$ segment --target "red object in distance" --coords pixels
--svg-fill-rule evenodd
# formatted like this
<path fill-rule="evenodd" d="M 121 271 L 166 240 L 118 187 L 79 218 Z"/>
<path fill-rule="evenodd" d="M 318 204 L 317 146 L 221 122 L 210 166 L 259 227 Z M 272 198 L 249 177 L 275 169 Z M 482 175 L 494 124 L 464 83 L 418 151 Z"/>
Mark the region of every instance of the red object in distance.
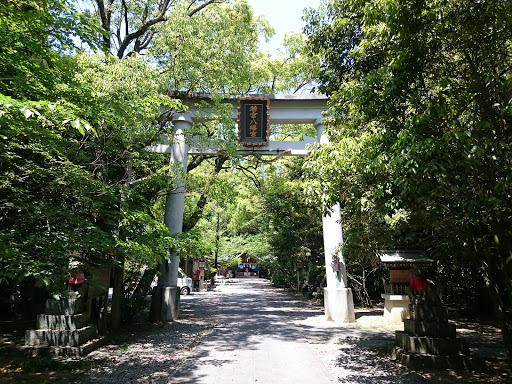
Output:
<path fill-rule="evenodd" d="M 70 276 L 69 281 L 70 284 L 81 284 L 85 281 L 85 277 L 84 273 L 80 272 L 79 272 L 74 275 L 75 276 Z"/>
<path fill-rule="evenodd" d="M 422 278 L 410 278 L 410 285 L 413 290 L 425 290 L 427 285 L 427 283 L 426 279 Z"/>

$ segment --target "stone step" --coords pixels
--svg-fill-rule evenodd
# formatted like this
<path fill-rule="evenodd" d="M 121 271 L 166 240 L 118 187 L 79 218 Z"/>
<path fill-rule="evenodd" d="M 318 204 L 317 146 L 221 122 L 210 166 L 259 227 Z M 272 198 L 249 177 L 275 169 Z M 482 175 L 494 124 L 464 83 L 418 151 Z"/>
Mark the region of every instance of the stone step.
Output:
<path fill-rule="evenodd" d="M 426 336 L 436 338 L 447 338 L 456 339 L 456 327 L 454 324 L 446 323 L 428 322 L 412 320 L 404 320 L 404 332 L 412 336 Z"/>
<path fill-rule="evenodd" d="M 442 355 L 459 355 L 457 354 L 469 355 L 469 348 L 465 340 L 446 338 L 438 338 L 422 336 L 412 336 L 407 334 L 403 331 L 396 331 L 396 345 L 402 349 L 408 352 L 421 354 Z"/>
<path fill-rule="evenodd" d="M 38 330 L 27 330 L 25 336 L 25 346 L 65 346 L 78 347 L 84 344 L 91 339 L 95 338 L 97 333 L 96 325 L 92 325 L 75 330 L 50 330 L 46 329 Z"/>
<path fill-rule="evenodd" d="M 24 346 L 25 355 L 31 357 L 57 357 L 74 358 L 78 358 L 82 357 L 99 348 L 103 346 L 106 342 L 105 338 L 104 337 L 93 339 L 78 347 L 64 346 Z"/>
<path fill-rule="evenodd" d="M 396 346 L 392 353 L 392 358 L 411 369 L 455 369 L 462 370 L 462 369 L 480 372 L 485 372 L 487 368 L 485 360 L 481 358 L 462 355 L 442 355 L 420 354 L 410 353 Z"/>
<path fill-rule="evenodd" d="M 44 330 L 44 329 L 55 330 L 75 330 L 80 329 L 86 326 L 90 318 L 89 313 L 81 313 L 83 314 L 69 315 L 49 315 L 45 314 L 37 316 L 37 329 Z"/>
<path fill-rule="evenodd" d="M 429 322 L 448 323 L 448 313 L 447 309 L 443 306 L 429 306 L 422 304 L 410 304 L 409 309 L 410 319 L 413 320 Z"/>

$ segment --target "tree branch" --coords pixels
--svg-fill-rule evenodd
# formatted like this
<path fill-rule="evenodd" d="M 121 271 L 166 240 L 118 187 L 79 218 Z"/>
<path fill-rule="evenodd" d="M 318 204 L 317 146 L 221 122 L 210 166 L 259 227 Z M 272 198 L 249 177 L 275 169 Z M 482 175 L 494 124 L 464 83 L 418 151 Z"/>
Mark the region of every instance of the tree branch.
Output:
<path fill-rule="evenodd" d="M 220 4 L 225 2 L 225 0 L 208 0 L 194 9 L 188 13 L 188 16 L 191 17 L 202 10 L 203 9 L 212 4 L 216 4 L 214 3 Z M 190 4 L 189 8 L 189 10 L 194 3 L 195 5 L 195 1 Z"/>
<path fill-rule="evenodd" d="M 187 167 L 187 172 L 189 172 L 196 168 L 204 161 L 210 158 L 212 158 L 216 156 L 197 155 L 199 156 L 194 156 L 191 162 L 190 161 Z"/>
<path fill-rule="evenodd" d="M 123 40 L 119 48 L 117 57 L 121 58 L 125 57 L 124 56 L 124 52 L 130 43 L 134 40 L 142 36 L 152 26 L 161 22 L 166 21 L 166 16 L 161 14 L 157 17 L 149 21 L 142 26 L 141 29 L 127 35 Z"/>
<path fill-rule="evenodd" d="M 125 0 L 122 0 L 122 6 L 124 10 L 125 26 L 125 35 L 128 35 L 129 30 L 128 29 L 129 24 L 128 21 L 128 9 Z"/>
<path fill-rule="evenodd" d="M 97 4 L 101 22 L 103 28 L 106 32 L 110 33 L 111 11 L 111 3 L 107 3 L 107 7 L 105 9 L 105 4 L 103 0 L 96 0 L 96 4 Z M 110 35 L 103 35 L 102 40 L 103 38 L 103 48 L 105 52 L 110 52 L 111 45 L 110 44 Z"/>
<path fill-rule="evenodd" d="M 148 17 L 149 11 L 149 5 L 147 2 L 143 12 L 141 20 L 142 20 L 142 23 L 146 23 Z M 141 48 L 141 43 L 140 38 L 136 38 L 133 51 L 138 52 L 145 48 Z M 154 35 L 154 31 L 153 31 L 150 36 L 151 40 Z M 148 36 L 142 36 L 143 40 L 144 41 L 147 37 Z M 128 31 L 125 33 L 128 34 Z"/>
<path fill-rule="evenodd" d="M 147 48 L 152 39 L 156 33 L 156 30 L 152 30 L 149 36 L 144 36 L 142 42 L 139 43 L 137 51 L 140 51 Z M 139 41 L 138 39 L 137 42 Z"/>
<path fill-rule="evenodd" d="M 257 180 L 258 180 L 257 177 L 254 172 L 253 172 L 248 168 L 239 165 L 238 164 L 237 169 L 240 169 L 244 175 L 250 179 L 256 187 L 258 189 L 260 189 L 261 185 L 260 184 Z"/>
<path fill-rule="evenodd" d="M 163 22 L 167 20 L 166 15 L 170 5 L 171 0 L 164 0 L 161 4 L 160 10 L 157 16 L 143 23 L 143 24 L 137 31 L 127 34 L 121 43 L 117 55 L 119 58 L 123 58 L 125 56 L 124 53 L 127 48 L 132 41 L 137 39 L 141 37 L 154 25 Z"/>

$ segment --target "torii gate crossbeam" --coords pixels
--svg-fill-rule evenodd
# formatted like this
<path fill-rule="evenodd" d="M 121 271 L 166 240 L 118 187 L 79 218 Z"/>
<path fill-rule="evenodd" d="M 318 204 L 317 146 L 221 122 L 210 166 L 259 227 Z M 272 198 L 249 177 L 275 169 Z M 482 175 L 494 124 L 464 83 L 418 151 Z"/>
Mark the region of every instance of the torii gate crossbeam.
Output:
<path fill-rule="evenodd" d="M 306 137 L 300 142 L 269 142 L 269 146 L 249 147 L 239 147 L 239 153 L 243 155 L 280 155 L 303 156 L 307 155 L 307 143 L 328 143 L 328 138 L 324 133 L 323 112 L 327 110 L 327 97 L 322 95 L 303 94 L 299 95 L 270 95 L 270 124 L 313 124 L 317 130 L 317 138 Z M 341 219 L 339 205 L 330 208 L 331 214 L 322 217 L 327 284 L 324 290 L 324 305 L 327 319 L 339 323 L 355 322 L 355 318 L 351 288 L 347 288 L 347 279 L 344 259 L 341 253 L 341 245 L 343 241 Z M 171 146 L 165 142 L 152 148 L 152 151 L 171 154 L 171 161 L 182 164 L 185 173 L 187 168 L 188 154 L 216 154 L 220 150 L 210 145 L 189 145 L 185 139 L 185 133 L 189 127 L 203 118 L 207 113 L 202 114 L 191 104 L 198 101 L 198 97 L 182 99 L 184 104 L 189 104 L 189 108 L 186 112 L 173 115 L 174 140 Z M 161 287 L 162 312 L 161 317 L 162 321 L 170 321 L 178 317 L 179 309 L 179 291 L 176 287 L 178 274 L 179 255 L 173 255 L 171 265 L 160 270 L 163 276 Z M 177 189 L 167 196 L 165 222 L 171 234 L 182 232 L 183 215 L 185 196 L 185 183 L 182 179 Z M 225 100 L 233 104 L 232 119 L 238 120 L 237 98 Z M 209 99 L 202 96 L 202 100 Z"/>

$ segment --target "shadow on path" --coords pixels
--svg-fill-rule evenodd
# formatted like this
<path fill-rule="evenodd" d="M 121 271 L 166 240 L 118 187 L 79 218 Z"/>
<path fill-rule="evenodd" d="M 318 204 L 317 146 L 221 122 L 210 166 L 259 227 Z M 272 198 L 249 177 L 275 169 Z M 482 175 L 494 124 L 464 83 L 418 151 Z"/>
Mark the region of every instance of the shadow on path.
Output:
<path fill-rule="evenodd" d="M 456 372 L 411 371 L 390 360 L 389 351 L 394 343 L 394 331 L 363 330 L 356 324 L 345 324 L 341 326 L 325 320 L 323 310 L 313 306 L 289 293 L 270 287 L 266 280 L 240 278 L 238 284 L 228 284 L 217 287 L 214 291 L 202 292 L 182 297 L 181 317 L 179 321 L 164 325 L 151 334 L 133 342 L 124 349 L 112 345 L 91 354 L 91 360 L 98 362 L 90 372 L 81 376 L 77 383 L 156 383 L 189 384 L 216 383 L 245 384 L 251 383 L 266 384 L 383 383 L 412 384 L 426 382 L 444 382 L 506 383 L 509 376 L 478 375 Z M 375 314 L 364 314 L 368 318 Z"/>

